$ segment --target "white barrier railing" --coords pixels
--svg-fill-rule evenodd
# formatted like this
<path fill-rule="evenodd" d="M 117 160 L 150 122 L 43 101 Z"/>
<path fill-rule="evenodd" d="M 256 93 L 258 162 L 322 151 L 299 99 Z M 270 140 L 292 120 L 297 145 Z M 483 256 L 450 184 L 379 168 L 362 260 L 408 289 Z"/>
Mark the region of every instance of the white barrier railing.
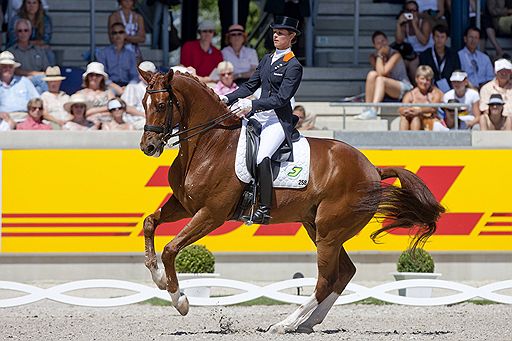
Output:
<path fill-rule="evenodd" d="M 372 297 L 386 302 L 405 305 L 429 306 L 454 304 L 478 297 L 499 303 L 512 304 L 512 295 L 501 294 L 496 292 L 501 290 L 512 289 L 512 280 L 502 281 L 478 287 L 442 280 L 413 279 L 386 283 L 370 288 L 350 282 L 345 291 L 350 293 L 340 296 L 335 304 L 348 304 Z M 45 288 L 14 282 L 0 281 L 0 290 L 8 290 L 28 293 L 27 295 L 10 298 L 0 299 L 0 307 L 12 307 L 31 303 L 46 299 L 73 305 L 96 307 L 111 307 L 138 303 L 155 297 L 170 301 L 169 294 L 165 291 L 144 285 L 120 280 L 97 279 L 76 281 Z M 289 294 L 280 292 L 285 289 L 312 286 L 316 286 L 316 278 L 291 279 L 264 286 L 260 286 L 240 281 L 217 278 L 205 278 L 180 281 L 180 288 L 184 289 L 200 287 L 220 287 L 241 290 L 246 292 L 225 296 L 204 298 L 200 297 L 189 296 L 189 303 L 194 306 L 220 306 L 231 305 L 250 301 L 263 296 L 276 300 L 288 303 L 300 304 L 305 303 L 308 297 Z M 404 297 L 388 293 L 393 290 L 412 288 L 426 287 L 453 290 L 459 293 L 439 297 L 423 298 Z M 121 289 L 136 292 L 126 296 L 110 298 L 91 298 L 66 295 L 65 292 L 85 289 Z"/>

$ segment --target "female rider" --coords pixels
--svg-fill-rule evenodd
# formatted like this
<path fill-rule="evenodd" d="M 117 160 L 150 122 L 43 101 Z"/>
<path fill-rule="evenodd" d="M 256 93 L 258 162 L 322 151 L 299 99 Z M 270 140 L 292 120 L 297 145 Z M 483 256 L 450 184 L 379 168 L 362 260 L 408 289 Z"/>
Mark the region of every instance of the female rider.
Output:
<path fill-rule="evenodd" d="M 277 17 L 275 22 L 269 26 L 273 29 L 273 41 L 276 48 L 275 52 L 264 56 L 251 78 L 236 91 L 220 98 L 224 103 L 231 104 L 238 99 L 231 109 L 236 112 L 238 117 L 251 117 L 257 120 L 262 126 L 260 138 L 260 144 L 257 156 L 257 175 L 260 191 L 260 204 L 252 218 L 253 222 L 259 224 L 268 224 L 270 218 L 270 210 L 272 203 L 272 188 L 273 180 L 271 168 L 271 157 L 286 139 L 287 146 L 291 148 L 291 136 L 297 119 L 292 115 L 293 110 L 290 101 L 299 87 L 302 77 L 303 69 L 291 50 L 291 46 L 295 39 L 300 33 L 297 19 L 286 17 Z M 245 98 L 254 93 L 260 86 L 262 91 L 259 99 L 252 100 Z M 291 153 L 287 161 L 294 161 Z"/>

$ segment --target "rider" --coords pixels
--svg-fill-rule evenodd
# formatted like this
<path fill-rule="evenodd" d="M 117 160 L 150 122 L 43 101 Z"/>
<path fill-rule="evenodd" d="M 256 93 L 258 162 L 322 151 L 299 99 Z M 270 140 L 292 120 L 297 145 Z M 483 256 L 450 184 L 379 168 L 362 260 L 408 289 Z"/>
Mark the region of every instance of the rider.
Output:
<path fill-rule="evenodd" d="M 231 104 L 239 99 L 231 108 L 240 117 L 251 117 L 257 120 L 262 126 L 260 138 L 260 145 L 257 156 L 257 174 L 260 190 L 260 204 L 253 216 L 253 223 L 266 224 L 270 221 L 270 210 L 272 203 L 272 190 L 273 180 L 271 166 L 271 158 L 285 140 L 287 145 L 291 148 L 291 135 L 297 120 L 292 113 L 293 111 L 290 101 L 296 92 L 301 82 L 303 70 L 301 65 L 291 50 L 291 46 L 295 41 L 300 32 L 298 28 L 299 20 L 288 17 L 276 17 L 275 22 L 269 26 L 273 29 L 273 40 L 276 51 L 264 56 L 250 79 L 237 90 L 225 96 L 219 96 L 224 103 Z M 261 85 L 261 95 L 259 99 L 252 100 L 245 98 L 254 93 Z M 294 161 L 291 153 L 286 161 Z"/>

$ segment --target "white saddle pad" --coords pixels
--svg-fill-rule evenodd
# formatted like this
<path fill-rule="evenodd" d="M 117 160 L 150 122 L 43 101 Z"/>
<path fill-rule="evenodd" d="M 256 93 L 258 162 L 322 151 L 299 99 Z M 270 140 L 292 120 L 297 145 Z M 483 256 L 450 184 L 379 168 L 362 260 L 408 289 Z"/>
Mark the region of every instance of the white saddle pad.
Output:
<path fill-rule="evenodd" d="M 293 143 L 294 162 L 281 162 L 280 171 L 278 176 L 273 182 L 273 186 L 279 188 L 304 188 L 307 184 L 309 179 L 310 159 L 310 147 L 306 138 L 302 134 L 298 142 Z M 249 173 L 246 164 L 246 129 L 247 121 L 243 121 L 242 127 L 237 148 L 236 160 L 235 161 L 235 169 L 237 177 L 244 183 L 248 183 L 253 179 Z"/>

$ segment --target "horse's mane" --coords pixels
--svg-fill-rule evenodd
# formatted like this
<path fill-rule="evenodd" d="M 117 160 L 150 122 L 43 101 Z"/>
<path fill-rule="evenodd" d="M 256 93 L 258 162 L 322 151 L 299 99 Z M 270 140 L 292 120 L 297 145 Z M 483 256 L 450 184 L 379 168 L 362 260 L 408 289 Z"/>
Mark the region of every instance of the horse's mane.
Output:
<path fill-rule="evenodd" d="M 174 73 L 173 80 L 175 76 L 179 76 L 192 80 L 205 90 L 208 92 L 211 97 L 219 102 L 225 107 L 227 108 L 227 106 L 224 102 L 220 101 L 220 99 L 218 95 L 214 92 L 212 88 L 208 86 L 197 77 L 195 75 L 188 73 L 183 73 L 179 71 L 175 71 Z"/>

